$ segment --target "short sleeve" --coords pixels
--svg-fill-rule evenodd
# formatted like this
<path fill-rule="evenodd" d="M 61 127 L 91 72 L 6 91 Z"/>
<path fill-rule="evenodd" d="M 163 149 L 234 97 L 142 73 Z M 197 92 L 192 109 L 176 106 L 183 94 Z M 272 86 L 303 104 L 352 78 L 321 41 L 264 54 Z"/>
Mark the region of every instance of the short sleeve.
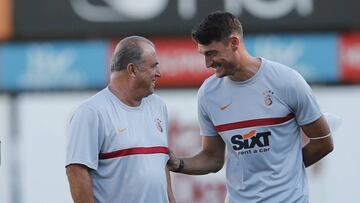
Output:
<path fill-rule="evenodd" d="M 300 74 L 293 70 L 291 70 L 293 74 L 289 78 L 289 83 L 288 87 L 287 96 L 288 104 L 294 113 L 298 123 L 300 126 L 308 124 L 316 120 L 321 117 L 321 112 L 318 104 L 314 96 L 311 88 L 303 78 Z"/>
<path fill-rule="evenodd" d="M 203 88 L 200 88 L 198 92 L 198 119 L 200 127 L 200 135 L 207 136 L 217 136 L 218 134 L 214 127 L 213 123 L 209 117 L 208 113 L 207 113 L 205 105 L 206 105 L 206 101 Z"/>
<path fill-rule="evenodd" d="M 88 107 L 82 106 L 75 113 L 70 121 L 68 143 L 67 148 L 66 165 L 73 164 L 81 164 L 85 165 L 90 168 L 96 170 L 98 166 L 98 158 L 103 140 L 104 138 L 102 122 L 100 116 L 92 109 Z"/>

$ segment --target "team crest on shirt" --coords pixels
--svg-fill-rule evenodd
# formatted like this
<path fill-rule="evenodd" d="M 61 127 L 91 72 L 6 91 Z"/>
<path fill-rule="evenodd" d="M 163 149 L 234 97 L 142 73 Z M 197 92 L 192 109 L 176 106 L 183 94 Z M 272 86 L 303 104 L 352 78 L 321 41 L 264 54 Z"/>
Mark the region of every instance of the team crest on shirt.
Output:
<path fill-rule="evenodd" d="M 272 90 L 268 89 L 267 90 L 263 92 L 264 98 L 264 104 L 266 107 L 270 107 L 272 105 L 273 101 L 272 94 L 273 96 L 274 92 Z"/>
<path fill-rule="evenodd" d="M 161 133 L 163 132 L 162 121 L 158 118 L 154 120 L 156 121 L 155 122 L 157 130 Z"/>

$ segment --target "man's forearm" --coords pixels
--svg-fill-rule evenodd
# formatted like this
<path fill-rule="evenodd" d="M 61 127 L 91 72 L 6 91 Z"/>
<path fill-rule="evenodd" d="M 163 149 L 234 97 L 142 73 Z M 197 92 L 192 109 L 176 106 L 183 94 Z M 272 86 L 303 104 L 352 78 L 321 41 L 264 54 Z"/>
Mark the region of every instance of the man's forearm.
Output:
<path fill-rule="evenodd" d="M 165 168 L 166 177 L 167 181 L 167 191 L 169 203 L 176 203 L 172 189 L 171 182 L 171 178 L 170 173 L 168 169 L 169 168 Z"/>
<path fill-rule="evenodd" d="M 310 142 L 303 147 L 302 152 L 303 156 L 303 160 L 305 167 L 306 167 L 310 166 L 318 161 L 324 157 L 333 150 L 333 145 L 331 136 L 327 138 L 319 140 L 310 140 Z"/>
<path fill-rule="evenodd" d="M 184 160 L 184 165 L 182 170 L 177 172 L 192 175 L 203 175 L 205 174 L 218 172 L 223 166 L 224 162 L 224 155 L 218 155 L 207 153 L 203 151 L 201 151 L 201 152 L 193 157 L 189 158 L 182 158 L 183 162 Z M 177 158 L 174 162 L 173 167 L 170 167 L 170 171 L 171 170 L 176 172 L 180 164 L 180 160 L 181 159 Z"/>
<path fill-rule="evenodd" d="M 91 177 L 85 166 L 77 165 L 69 165 L 67 168 L 67 174 L 71 192 L 74 203 L 94 203 L 93 193 L 92 186 Z"/>

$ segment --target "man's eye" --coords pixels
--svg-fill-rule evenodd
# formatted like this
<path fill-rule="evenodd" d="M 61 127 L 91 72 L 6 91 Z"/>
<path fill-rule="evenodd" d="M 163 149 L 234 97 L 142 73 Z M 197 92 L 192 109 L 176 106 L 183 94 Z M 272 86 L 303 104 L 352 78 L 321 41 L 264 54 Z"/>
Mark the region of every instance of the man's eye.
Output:
<path fill-rule="evenodd" d="M 205 55 L 209 56 L 213 56 L 217 53 L 213 52 L 207 52 L 207 54 Z"/>

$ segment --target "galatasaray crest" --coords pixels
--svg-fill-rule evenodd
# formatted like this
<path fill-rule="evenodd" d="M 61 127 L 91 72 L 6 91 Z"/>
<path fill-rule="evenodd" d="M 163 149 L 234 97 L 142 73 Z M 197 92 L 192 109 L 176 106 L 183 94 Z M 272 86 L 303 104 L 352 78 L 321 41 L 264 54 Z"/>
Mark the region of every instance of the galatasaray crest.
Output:
<path fill-rule="evenodd" d="M 163 132 L 162 121 L 158 118 L 156 119 L 155 120 L 156 127 L 161 134 Z"/>

